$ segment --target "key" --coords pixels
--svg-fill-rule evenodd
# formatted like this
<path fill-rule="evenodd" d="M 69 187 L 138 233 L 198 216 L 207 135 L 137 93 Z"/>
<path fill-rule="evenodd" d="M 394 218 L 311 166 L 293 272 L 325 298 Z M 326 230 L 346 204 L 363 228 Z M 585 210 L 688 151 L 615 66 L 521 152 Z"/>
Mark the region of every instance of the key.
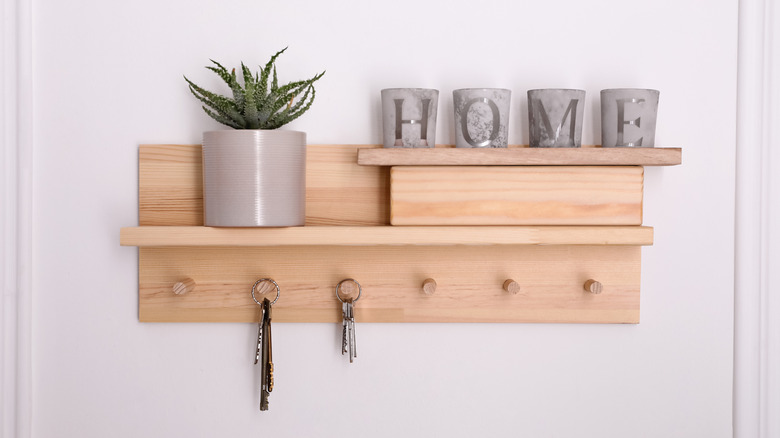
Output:
<path fill-rule="evenodd" d="M 350 364 L 353 362 L 353 330 L 352 325 L 350 320 L 352 299 L 345 299 L 342 304 L 342 323 L 343 327 L 342 342 L 342 355 L 349 353 Z"/>
<path fill-rule="evenodd" d="M 264 333 L 267 333 L 267 352 L 268 364 L 267 389 L 269 393 L 273 391 L 274 381 L 273 376 L 273 372 L 272 347 L 271 324 L 271 313 L 272 305 L 269 301 L 268 306 L 266 322 L 266 326 L 264 329 Z"/>
<path fill-rule="evenodd" d="M 343 320 L 342 321 L 343 328 L 342 339 L 342 355 L 347 354 L 348 339 L 348 335 L 347 304 L 345 301 L 342 305 Z"/>
<path fill-rule="evenodd" d="M 354 302 L 352 299 L 348 299 L 347 301 L 349 320 L 348 322 L 349 326 L 349 332 L 350 334 L 349 339 L 350 343 L 349 347 L 350 353 L 350 363 L 352 363 L 357 356 L 356 351 L 355 329 L 354 316 Z"/>
<path fill-rule="evenodd" d="M 356 350 L 355 331 L 354 308 L 354 303 L 359 300 L 362 294 L 362 288 L 358 282 L 353 279 L 349 278 L 341 281 L 337 284 L 335 289 L 336 297 L 342 304 L 342 355 L 349 353 L 350 364 L 357 357 Z M 357 298 L 348 297 L 343 298 L 339 291 L 344 284 L 342 292 L 346 295 L 353 294 L 357 286 Z"/>
<path fill-rule="evenodd" d="M 261 305 L 261 315 L 258 324 L 257 341 L 257 345 L 254 363 L 254 365 L 257 365 L 261 358 L 261 352 L 263 340 L 262 341 L 263 331 L 263 326 L 265 315 L 265 313 Z"/>
<path fill-rule="evenodd" d="M 272 306 L 278 299 L 280 295 L 280 289 L 277 283 L 272 279 L 266 277 L 255 282 L 251 290 L 251 294 L 253 301 L 261 307 L 260 318 L 258 326 L 257 342 L 254 364 L 260 363 L 260 404 L 259 408 L 262 412 L 268 410 L 269 403 L 268 399 L 273 389 L 274 382 L 273 375 L 272 346 L 271 324 L 272 316 Z M 276 292 L 276 298 L 272 301 L 264 297 L 261 303 L 258 299 L 255 292 L 265 293 L 274 289 L 275 286 Z"/>
<path fill-rule="evenodd" d="M 263 312 L 262 326 L 261 345 L 261 391 L 260 410 L 264 411 L 268 410 L 269 403 L 268 398 L 273 389 L 273 370 L 271 336 L 271 322 L 272 316 L 270 300 L 264 299 L 262 304 Z"/>
<path fill-rule="evenodd" d="M 349 298 L 344 301 L 342 306 L 343 312 L 343 326 L 342 349 L 342 355 L 348 352 L 349 354 L 350 363 L 353 363 L 356 356 L 355 327 L 354 322 L 354 303 L 353 299 Z"/>

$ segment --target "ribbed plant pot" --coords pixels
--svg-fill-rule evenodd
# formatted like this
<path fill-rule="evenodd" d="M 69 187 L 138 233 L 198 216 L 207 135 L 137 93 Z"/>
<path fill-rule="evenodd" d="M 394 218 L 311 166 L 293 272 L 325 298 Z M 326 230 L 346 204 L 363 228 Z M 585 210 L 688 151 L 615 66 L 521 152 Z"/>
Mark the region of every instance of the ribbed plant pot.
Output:
<path fill-rule="evenodd" d="M 203 132 L 203 169 L 204 225 L 216 227 L 272 227 L 303 226 L 305 221 L 305 191 L 306 137 L 305 132 L 274 130 L 224 130 Z"/>

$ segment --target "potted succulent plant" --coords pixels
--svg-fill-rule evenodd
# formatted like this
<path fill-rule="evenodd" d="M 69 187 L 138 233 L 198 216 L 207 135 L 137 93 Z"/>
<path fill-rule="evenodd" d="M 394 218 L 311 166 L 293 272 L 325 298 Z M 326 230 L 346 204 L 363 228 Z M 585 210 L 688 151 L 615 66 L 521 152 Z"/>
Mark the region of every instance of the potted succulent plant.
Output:
<path fill-rule="evenodd" d="M 209 226 L 240 227 L 255 226 L 302 226 L 305 220 L 305 187 L 306 133 L 277 129 L 299 117 L 310 108 L 315 96 L 314 83 L 324 75 L 324 71 L 307 80 L 295 81 L 282 86 L 278 84 L 275 61 L 287 48 L 274 54 L 266 65 L 254 74 L 241 62 L 242 86 L 234 68 L 230 72 L 218 62 L 211 60 L 214 65 L 205 67 L 216 74 L 231 88 L 232 98 L 205 90 L 185 77 L 191 91 L 203 104 L 204 111 L 215 120 L 233 129 L 203 132 L 203 145 L 204 225 Z"/>

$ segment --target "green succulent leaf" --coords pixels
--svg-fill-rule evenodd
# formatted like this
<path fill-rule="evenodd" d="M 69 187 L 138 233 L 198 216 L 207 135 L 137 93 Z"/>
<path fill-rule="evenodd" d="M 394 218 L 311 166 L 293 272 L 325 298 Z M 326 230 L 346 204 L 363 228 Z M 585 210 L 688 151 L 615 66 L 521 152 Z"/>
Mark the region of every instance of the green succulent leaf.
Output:
<path fill-rule="evenodd" d="M 238 125 L 245 125 L 244 117 L 241 114 L 234 101 L 227 97 L 210 92 L 198 86 L 185 77 L 185 79 L 189 84 L 190 91 L 199 100 L 216 111 L 222 116 L 231 120 Z"/>
<path fill-rule="evenodd" d="M 255 91 L 256 85 L 255 78 L 250 70 L 242 62 L 241 65 L 244 81 L 244 118 L 246 122 L 246 129 L 256 129 L 260 127 L 257 118 L 257 109 L 255 99 Z"/>
<path fill-rule="evenodd" d="M 311 92 L 311 96 L 307 103 L 301 108 L 295 112 L 291 112 L 282 120 L 277 123 L 275 123 L 273 127 L 269 127 L 269 129 L 275 129 L 284 125 L 291 122 L 299 117 L 307 111 L 311 106 L 315 98 L 316 92 L 313 86 L 310 87 Z M 302 99 L 301 102 L 305 102 Z M 308 95 L 308 89 L 307 92 Z"/>
<path fill-rule="evenodd" d="M 268 90 L 268 78 L 270 73 L 272 69 L 275 69 L 274 65 L 276 60 L 281 54 L 287 50 L 287 47 L 286 47 L 273 55 L 266 65 L 265 68 L 261 68 L 260 84 L 259 87 L 260 91 L 264 96 Z"/>
<path fill-rule="evenodd" d="M 204 111 L 211 117 L 218 122 L 236 129 L 243 129 L 243 127 L 236 123 L 234 121 L 219 114 L 217 114 L 209 110 L 207 107 L 203 106 Z"/>
<path fill-rule="evenodd" d="M 251 84 L 254 89 L 254 83 L 255 83 L 253 74 L 252 73 L 249 69 L 249 68 L 245 66 L 243 62 L 242 61 L 241 66 L 245 86 L 245 90 Z"/>
<path fill-rule="evenodd" d="M 243 111 L 244 103 L 244 92 L 241 86 L 238 82 L 235 73 L 235 68 L 229 73 L 226 68 L 216 61 L 210 60 L 213 63 L 218 67 L 207 66 L 206 68 L 214 72 L 224 80 L 231 89 L 236 106 L 238 111 Z"/>
<path fill-rule="evenodd" d="M 310 92 L 314 93 L 314 89 L 313 85 L 310 85 L 306 90 L 302 98 L 299 99 L 297 103 L 289 107 L 288 108 L 288 112 L 291 113 L 295 113 L 305 104 Z M 312 96 L 312 101 L 313 99 L 313 94 Z"/>
<path fill-rule="evenodd" d="M 206 66 L 205 68 L 214 72 L 218 75 L 230 86 L 232 86 L 232 82 L 234 79 L 227 70 L 226 68 L 216 61 L 210 60 L 217 67 L 211 66 Z"/>

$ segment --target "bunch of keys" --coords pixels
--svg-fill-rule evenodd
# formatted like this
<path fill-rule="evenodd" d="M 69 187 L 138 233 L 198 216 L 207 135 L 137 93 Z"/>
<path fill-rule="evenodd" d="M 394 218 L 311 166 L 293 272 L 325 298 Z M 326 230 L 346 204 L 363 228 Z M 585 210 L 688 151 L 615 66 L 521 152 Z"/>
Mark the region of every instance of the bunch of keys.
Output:
<path fill-rule="evenodd" d="M 353 279 L 349 278 L 338 283 L 336 287 L 336 296 L 342 303 L 342 311 L 343 315 L 342 328 L 342 355 L 349 353 L 349 360 L 351 364 L 357 356 L 356 351 L 355 332 L 354 303 L 358 301 L 362 293 L 362 288 L 360 284 Z M 346 290 L 348 285 L 353 282 L 358 288 L 358 293 L 357 297 L 353 299 L 349 297 L 343 300 L 339 292 L 345 282 L 351 282 L 344 285 Z"/>
<path fill-rule="evenodd" d="M 256 281 L 252 288 L 252 298 L 261 308 L 260 317 L 258 326 L 257 343 L 254 364 L 261 364 L 260 410 L 264 411 L 268 410 L 268 398 L 273 389 L 273 371 L 271 335 L 272 306 L 278 299 L 280 295 L 280 289 L 277 283 L 272 279 L 267 278 Z M 268 291 L 268 283 L 274 284 L 276 291 L 276 297 L 272 302 L 264 297 L 262 302 L 258 301 L 254 294 L 256 290 L 262 294 Z M 257 286 L 263 284 L 262 288 L 259 291 Z"/>

